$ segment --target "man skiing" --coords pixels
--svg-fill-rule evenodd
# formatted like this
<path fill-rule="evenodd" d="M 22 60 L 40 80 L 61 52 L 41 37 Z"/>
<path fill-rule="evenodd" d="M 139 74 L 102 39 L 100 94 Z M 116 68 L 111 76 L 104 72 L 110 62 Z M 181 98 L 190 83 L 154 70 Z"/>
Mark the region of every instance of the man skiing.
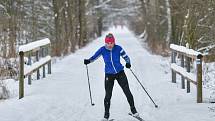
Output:
<path fill-rule="evenodd" d="M 84 64 L 86 64 L 86 65 L 94 61 L 99 57 L 102 55 L 103 58 L 105 63 L 105 93 L 104 104 L 105 110 L 104 117 L 104 121 L 108 121 L 108 120 L 110 113 L 109 114 L 111 95 L 112 97 L 112 92 L 114 84 L 114 83 L 115 78 L 126 96 L 128 102 L 130 106 L 131 113 L 135 116 L 139 116 L 139 115 L 136 110 L 132 93 L 130 91 L 128 81 L 126 75 L 124 71 L 124 67 L 123 66 L 120 62 L 120 55 L 126 62 L 126 68 L 130 68 L 131 66 L 130 59 L 126 53 L 121 46 L 115 44 L 115 39 L 113 35 L 114 34 L 109 33 L 105 38 L 105 46 L 103 46 L 99 49 L 96 52 L 93 56 L 88 59 L 84 59 Z"/>

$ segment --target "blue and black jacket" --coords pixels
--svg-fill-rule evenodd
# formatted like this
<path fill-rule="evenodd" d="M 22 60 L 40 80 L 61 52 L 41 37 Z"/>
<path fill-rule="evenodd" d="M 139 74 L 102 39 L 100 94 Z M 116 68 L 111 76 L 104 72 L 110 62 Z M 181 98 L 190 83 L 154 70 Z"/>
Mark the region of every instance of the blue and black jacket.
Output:
<path fill-rule="evenodd" d="M 95 54 L 89 59 L 91 63 L 92 62 L 94 61 L 102 55 L 103 59 L 105 63 L 105 73 L 108 74 L 116 74 L 123 70 L 124 68 L 124 67 L 120 62 L 120 56 L 122 56 L 122 58 L 127 62 L 125 63 L 130 63 L 130 59 L 126 53 L 121 46 L 117 45 L 113 45 L 115 46 L 110 50 L 108 49 L 104 46 L 97 50 Z"/>

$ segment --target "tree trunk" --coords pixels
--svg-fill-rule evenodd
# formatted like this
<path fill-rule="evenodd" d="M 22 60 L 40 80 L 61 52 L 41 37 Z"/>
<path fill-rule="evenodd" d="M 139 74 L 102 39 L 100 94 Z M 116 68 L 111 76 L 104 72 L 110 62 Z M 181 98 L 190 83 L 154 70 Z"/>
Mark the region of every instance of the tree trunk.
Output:
<path fill-rule="evenodd" d="M 166 4 L 167 13 L 167 17 L 168 25 L 167 23 L 168 27 L 166 41 L 168 43 L 170 43 L 170 41 L 172 33 L 172 25 L 171 21 L 172 23 L 171 16 L 171 12 L 169 0 L 165 0 Z M 167 43 L 167 45 L 168 45 L 168 44 Z"/>
<path fill-rule="evenodd" d="M 61 32 L 60 31 L 60 15 L 59 11 L 58 0 L 53 0 L 54 15 L 55 19 L 55 36 L 54 49 L 53 49 L 56 56 L 60 56 L 61 55 L 61 51 L 59 50 L 61 50 L 61 46 L 59 46 L 60 36 Z"/>
<path fill-rule="evenodd" d="M 16 30 L 17 26 L 16 23 L 17 25 L 16 20 L 16 15 L 15 8 L 17 8 L 13 5 L 13 1 L 11 0 L 10 0 L 10 4 L 8 5 L 10 5 L 9 10 L 10 17 L 9 18 L 9 28 L 8 26 L 9 30 L 9 44 L 8 42 L 9 48 L 9 53 L 8 57 L 15 57 L 16 51 L 15 51 L 16 35 Z"/>

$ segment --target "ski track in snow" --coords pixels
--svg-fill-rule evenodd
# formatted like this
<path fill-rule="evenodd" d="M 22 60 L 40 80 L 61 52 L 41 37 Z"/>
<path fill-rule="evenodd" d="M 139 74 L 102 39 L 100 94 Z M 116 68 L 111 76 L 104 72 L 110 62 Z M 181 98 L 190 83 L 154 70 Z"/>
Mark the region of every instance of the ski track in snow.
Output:
<path fill-rule="evenodd" d="M 215 119 L 214 113 L 209 111 L 208 107 L 212 105 L 207 103 L 197 104 L 196 101 L 196 91 L 194 87 L 191 89 L 191 93 L 187 95 L 186 90 L 180 89 L 180 81 L 176 84 L 172 84 L 169 63 L 169 58 L 165 58 L 151 54 L 144 49 L 139 40 L 126 28 L 122 29 L 120 27 L 116 28 L 112 28 L 108 31 L 104 33 L 102 37 L 95 40 L 75 53 L 70 55 L 53 65 L 53 72 L 51 75 L 47 75 L 47 78 L 39 80 L 35 80 L 31 86 L 25 84 L 25 97 L 19 101 L 17 96 L 5 101 L 0 102 L 0 121 L 98 121 L 103 118 L 104 109 L 103 105 L 104 93 L 104 65 L 101 57 L 93 63 L 88 65 L 92 92 L 92 96 L 95 106 L 91 106 L 90 102 L 86 72 L 86 68 L 83 63 L 83 59 L 92 56 L 96 50 L 104 44 L 104 38 L 106 33 L 110 32 L 114 34 L 116 39 L 116 43 L 122 46 L 131 59 L 132 69 L 159 107 L 157 110 L 153 104 L 142 89 L 132 74 L 128 69 L 125 69 L 130 86 L 131 91 L 134 97 L 136 107 L 141 116 L 147 121 L 172 121 L 174 118 L 174 121 L 211 121 Z M 137 120 L 128 115 L 129 107 L 123 92 L 116 81 L 115 82 L 111 103 L 110 115 L 110 119 L 117 119 L 114 121 L 137 121 Z M 123 58 L 121 63 L 125 64 Z"/>

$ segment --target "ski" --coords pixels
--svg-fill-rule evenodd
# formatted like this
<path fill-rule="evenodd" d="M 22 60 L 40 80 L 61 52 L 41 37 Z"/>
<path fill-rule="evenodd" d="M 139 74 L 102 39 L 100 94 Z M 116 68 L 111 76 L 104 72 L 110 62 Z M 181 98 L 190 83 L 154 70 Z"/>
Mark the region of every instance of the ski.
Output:
<path fill-rule="evenodd" d="M 103 121 L 115 121 L 115 119 L 107 119 L 109 120 L 105 119 L 100 120 Z"/>
<path fill-rule="evenodd" d="M 144 119 L 139 116 L 133 116 L 133 114 L 131 113 L 127 113 L 132 117 L 133 117 L 138 120 L 141 121 L 146 121 Z"/>

